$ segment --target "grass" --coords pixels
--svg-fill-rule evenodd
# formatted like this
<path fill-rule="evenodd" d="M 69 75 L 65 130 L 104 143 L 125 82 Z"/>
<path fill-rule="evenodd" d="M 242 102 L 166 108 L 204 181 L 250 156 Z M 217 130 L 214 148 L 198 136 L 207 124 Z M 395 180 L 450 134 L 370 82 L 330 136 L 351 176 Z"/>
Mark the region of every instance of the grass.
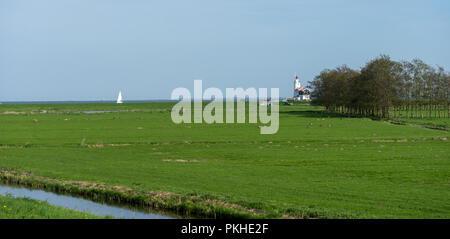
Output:
<path fill-rule="evenodd" d="M 42 178 L 60 180 L 61 184 L 76 181 L 99 183 L 108 187 L 123 186 L 134 192 L 169 192 L 177 196 L 165 198 L 172 203 L 166 204 L 168 210 L 177 210 L 183 207 L 204 216 L 279 217 L 363 218 L 450 218 L 450 192 L 449 181 L 450 171 L 448 131 L 430 129 L 411 122 L 407 125 L 400 125 L 364 118 L 350 118 L 324 113 L 321 108 L 306 105 L 280 106 L 280 129 L 276 135 L 260 135 L 256 124 L 173 124 L 170 117 L 171 103 L 138 103 L 127 104 L 0 105 L 0 112 L 9 112 L 0 116 L 0 167 L 19 172 L 30 172 Z M 84 114 L 79 112 L 88 110 L 99 110 L 122 111 L 102 114 Z"/>
<path fill-rule="evenodd" d="M 68 209 L 61 207 L 53 206 L 45 202 L 33 200 L 26 198 L 15 198 L 7 195 L 5 196 L 0 195 L 0 219 L 67 219 L 91 219 L 106 218 L 104 217 L 100 217 L 86 213 Z"/>

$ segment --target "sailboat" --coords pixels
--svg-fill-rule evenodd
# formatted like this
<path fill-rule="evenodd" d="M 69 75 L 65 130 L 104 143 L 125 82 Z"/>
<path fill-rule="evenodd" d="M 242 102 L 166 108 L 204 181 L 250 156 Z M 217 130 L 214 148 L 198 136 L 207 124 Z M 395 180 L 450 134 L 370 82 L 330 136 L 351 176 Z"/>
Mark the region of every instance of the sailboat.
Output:
<path fill-rule="evenodd" d="M 117 104 L 122 104 L 123 103 L 122 94 L 120 90 L 117 100 Z"/>

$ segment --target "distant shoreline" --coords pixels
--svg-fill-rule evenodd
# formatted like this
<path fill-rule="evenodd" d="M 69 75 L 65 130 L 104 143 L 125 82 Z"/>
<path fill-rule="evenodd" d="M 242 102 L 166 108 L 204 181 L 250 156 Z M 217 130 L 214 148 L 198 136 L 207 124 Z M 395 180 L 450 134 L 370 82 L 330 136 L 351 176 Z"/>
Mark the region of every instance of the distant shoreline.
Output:
<path fill-rule="evenodd" d="M 98 100 L 96 101 L 12 101 L 0 102 L 0 104 L 68 104 L 87 103 L 116 103 L 116 101 L 106 101 Z M 124 101 L 124 103 L 140 103 L 159 102 L 178 102 L 175 100 L 163 99 L 159 99 L 157 100 L 134 100 Z"/>
<path fill-rule="evenodd" d="M 116 101 L 115 100 L 105 101 L 99 100 L 96 100 L 92 101 L 6 101 L 0 102 L 0 106 L 2 104 L 73 104 L 92 103 L 116 103 Z M 156 99 L 152 100 L 129 100 L 122 102 L 125 103 L 150 103 L 155 102 L 164 103 L 179 102 L 179 100 L 161 99 Z M 205 102 L 209 102 L 211 100 L 204 99 L 201 101 Z M 280 98 L 280 101 L 284 100 L 286 98 Z M 245 101 L 248 102 L 248 100 Z"/>

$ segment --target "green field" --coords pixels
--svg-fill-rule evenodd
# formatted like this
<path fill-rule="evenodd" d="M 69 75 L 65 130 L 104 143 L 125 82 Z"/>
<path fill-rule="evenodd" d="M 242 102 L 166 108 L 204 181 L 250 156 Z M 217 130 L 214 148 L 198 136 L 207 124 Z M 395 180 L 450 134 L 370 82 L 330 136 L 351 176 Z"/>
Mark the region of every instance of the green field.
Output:
<path fill-rule="evenodd" d="M 416 119 L 404 125 L 364 118 L 351 118 L 323 112 L 321 108 L 306 105 L 280 106 L 280 128 L 276 135 L 260 135 L 258 124 L 172 124 L 170 113 L 173 103 L 130 103 L 121 105 L 104 104 L 0 105 L 0 166 L 4 171 L 29 172 L 46 180 L 79 181 L 102 184 L 112 188 L 118 186 L 141 192 L 165 192 L 185 196 L 180 204 L 192 203 L 201 207 L 201 202 L 216 200 L 221 206 L 251 212 L 245 217 L 302 217 L 337 218 L 450 218 L 450 156 L 449 131 L 427 128 Z M 94 110 L 121 111 L 108 113 L 88 114 L 81 112 Z M 450 119 L 440 119 L 439 124 L 448 124 Z"/>
<path fill-rule="evenodd" d="M 86 219 L 109 218 L 107 217 L 100 217 L 86 213 L 77 211 L 55 206 L 49 205 L 48 203 L 29 199 L 27 198 L 15 198 L 8 196 L 0 196 L 0 219 Z"/>

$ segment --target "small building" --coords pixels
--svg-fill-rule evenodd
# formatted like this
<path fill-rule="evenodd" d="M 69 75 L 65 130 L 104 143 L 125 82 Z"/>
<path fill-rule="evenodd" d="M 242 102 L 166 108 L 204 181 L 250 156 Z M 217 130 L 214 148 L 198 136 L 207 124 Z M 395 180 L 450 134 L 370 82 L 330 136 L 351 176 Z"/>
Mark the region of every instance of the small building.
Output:
<path fill-rule="evenodd" d="M 264 100 L 266 101 L 262 101 L 260 104 L 260 106 L 271 106 L 272 105 L 271 100 Z"/>

